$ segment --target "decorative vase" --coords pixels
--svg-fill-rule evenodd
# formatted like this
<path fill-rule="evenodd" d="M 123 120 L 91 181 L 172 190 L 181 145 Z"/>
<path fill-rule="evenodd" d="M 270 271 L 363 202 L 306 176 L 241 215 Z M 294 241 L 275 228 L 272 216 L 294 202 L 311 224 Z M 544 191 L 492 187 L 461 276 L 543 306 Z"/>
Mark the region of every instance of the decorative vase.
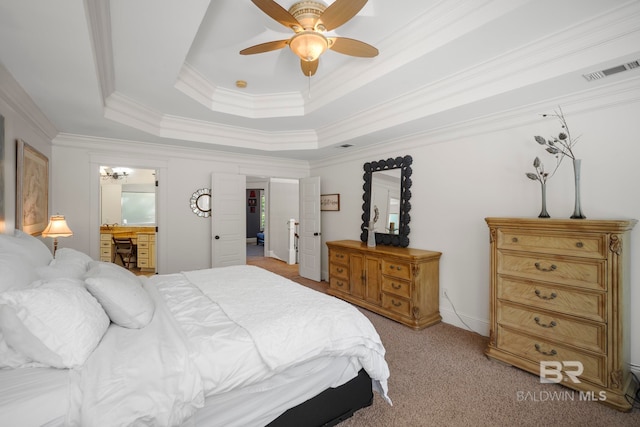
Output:
<path fill-rule="evenodd" d="M 368 233 L 367 246 L 370 247 L 375 247 L 376 245 L 374 226 L 375 223 L 372 221 L 369 222 Z"/>
<path fill-rule="evenodd" d="M 546 183 L 541 181 L 542 206 L 541 211 L 538 217 L 541 218 L 550 218 L 550 216 L 546 208 Z"/>
<path fill-rule="evenodd" d="M 570 218 L 575 219 L 585 219 L 586 217 L 583 213 L 581 208 L 580 189 L 580 181 L 581 163 L 581 159 L 573 159 L 574 178 L 575 184 L 575 198 L 574 211 Z"/>

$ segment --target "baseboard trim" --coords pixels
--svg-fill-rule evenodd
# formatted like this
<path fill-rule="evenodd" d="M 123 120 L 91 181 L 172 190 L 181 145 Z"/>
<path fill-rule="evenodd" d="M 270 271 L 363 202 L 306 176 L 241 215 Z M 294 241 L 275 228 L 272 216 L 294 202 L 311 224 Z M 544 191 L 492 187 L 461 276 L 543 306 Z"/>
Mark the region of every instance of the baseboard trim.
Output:
<path fill-rule="evenodd" d="M 443 322 L 478 334 L 489 337 L 489 322 L 463 315 L 456 314 L 453 309 L 440 306 L 440 313 Z"/>

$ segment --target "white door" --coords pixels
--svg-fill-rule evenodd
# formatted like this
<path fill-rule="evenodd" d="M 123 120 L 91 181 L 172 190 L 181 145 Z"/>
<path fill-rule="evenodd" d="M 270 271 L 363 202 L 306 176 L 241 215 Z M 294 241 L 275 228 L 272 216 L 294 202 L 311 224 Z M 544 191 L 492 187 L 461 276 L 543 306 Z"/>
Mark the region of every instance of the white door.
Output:
<path fill-rule="evenodd" d="M 246 179 L 244 175 L 212 173 L 212 198 L 211 202 L 212 214 L 212 267 L 219 267 L 246 264 L 246 209 L 245 205 L 246 191 Z"/>
<path fill-rule="evenodd" d="M 299 236 L 298 248 L 299 252 L 299 272 L 300 276 L 321 282 L 321 227 L 320 204 L 320 177 L 301 178 L 299 186 L 299 201 L 300 205 Z"/>

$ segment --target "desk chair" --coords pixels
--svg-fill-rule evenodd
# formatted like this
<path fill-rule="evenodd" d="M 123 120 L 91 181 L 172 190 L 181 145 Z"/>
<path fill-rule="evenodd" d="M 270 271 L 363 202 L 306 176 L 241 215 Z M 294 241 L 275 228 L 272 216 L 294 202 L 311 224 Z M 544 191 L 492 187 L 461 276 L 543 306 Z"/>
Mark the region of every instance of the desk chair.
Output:
<path fill-rule="evenodd" d="M 128 269 L 136 265 L 136 247 L 133 243 L 132 238 L 122 238 L 112 237 L 115 248 L 115 254 L 120 257 L 124 267 Z"/>

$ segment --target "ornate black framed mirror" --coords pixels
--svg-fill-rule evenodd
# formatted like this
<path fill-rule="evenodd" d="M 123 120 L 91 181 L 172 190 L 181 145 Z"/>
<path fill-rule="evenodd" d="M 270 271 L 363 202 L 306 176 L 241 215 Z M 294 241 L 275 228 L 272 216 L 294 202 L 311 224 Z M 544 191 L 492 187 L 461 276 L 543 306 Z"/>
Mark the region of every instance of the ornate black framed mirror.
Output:
<path fill-rule="evenodd" d="M 364 164 L 363 207 L 361 234 L 360 238 L 365 243 L 368 239 L 370 222 L 376 219 L 373 225 L 376 244 L 390 245 L 405 247 L 409 245 L 410 200 L 411 194 L 412 156 L 405 156 L 370 162 Z"/>

